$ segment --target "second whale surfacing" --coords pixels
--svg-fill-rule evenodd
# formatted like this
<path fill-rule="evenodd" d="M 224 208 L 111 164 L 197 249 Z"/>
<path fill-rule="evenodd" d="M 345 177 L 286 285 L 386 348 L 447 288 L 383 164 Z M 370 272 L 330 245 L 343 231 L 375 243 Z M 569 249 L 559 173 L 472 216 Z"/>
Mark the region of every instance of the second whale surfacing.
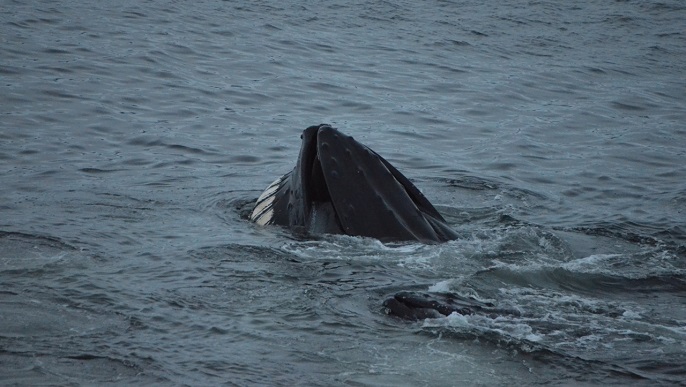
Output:
<path fill-rule="evenodd" d="M 261 225 L 271 224 L 284 226 L 298 233 L 311 234 L 329 233 L 376 238 L 383 242 L 416 241 L 424 243 L 443 242 L 457 238 L 456 232 L 449 227 L 444 219 L 427 199 L 411 182 L 386 160 L 371 149 L 327 124 L 308 127 L 301 135 L 302 145 L 295 168 L 272 183 L 258 198 L 250 219 Z"/>

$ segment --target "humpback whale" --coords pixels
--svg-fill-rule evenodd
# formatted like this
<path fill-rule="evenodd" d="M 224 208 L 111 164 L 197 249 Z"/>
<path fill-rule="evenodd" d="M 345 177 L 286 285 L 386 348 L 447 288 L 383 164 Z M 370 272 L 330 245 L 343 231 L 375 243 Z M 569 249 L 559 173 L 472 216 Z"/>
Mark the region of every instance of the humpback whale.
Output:
<path fill-rule="evenodd" d="M 439 292 L 427 293 L 421 293 L 404 291 L 398 293 L 383 302 L 384 312 L 388 315 L 394 316 L 408 320 L 422 320 L 428 318 L 436 318 L 444 316 L 448 316 L 454 313 L 465 315 L 472 315 L 477 314 L 484 315 L 494 318 L 505 315 L 517 316 L 521 316 L 520 310 L 500 308 L 489 302 L 479 301 L 471 297 L 467 297 L 452 293 L 443 293 Z"/>
<path fill-rule="evenodd" d="M 327 124 L 309 126 L 301 135 L 302 143 L 298 159 L 294 169 L 274 181 L 258 198 L 250 218 L 254 222 L 261 225 L 280 225 L 302 234 L 342 234 L 376 238 L 383 242 L 416 241 L 426 243 L 443 242 L 457 238 L 456 232 L 449 227 L 444 219 L 429 201 L 411 182 L 386 160 L 371 149 Z"/>

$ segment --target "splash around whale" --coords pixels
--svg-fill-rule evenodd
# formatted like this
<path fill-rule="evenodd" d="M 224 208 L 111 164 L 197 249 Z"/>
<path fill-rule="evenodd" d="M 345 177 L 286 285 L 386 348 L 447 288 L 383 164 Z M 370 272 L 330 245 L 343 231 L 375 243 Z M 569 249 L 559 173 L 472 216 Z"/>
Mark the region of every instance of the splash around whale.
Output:
<path fill-rule="evenodd" d="M 443 242 L 457 238 L 456 232 L 449 227 L 444 219 L 427 199 L 411 182 L 386 160 L 371 149 L 327 124 L 322 124 L 306 128 L 301 136 L 302 144 L 297 162 L 293 170 L 274 181 L 258 198 L 250 219 L 260 225 L 279 225 L 303 234 L 341 234 L 376 238 L 383 242 L 416 241 L 424 243 Z"/>

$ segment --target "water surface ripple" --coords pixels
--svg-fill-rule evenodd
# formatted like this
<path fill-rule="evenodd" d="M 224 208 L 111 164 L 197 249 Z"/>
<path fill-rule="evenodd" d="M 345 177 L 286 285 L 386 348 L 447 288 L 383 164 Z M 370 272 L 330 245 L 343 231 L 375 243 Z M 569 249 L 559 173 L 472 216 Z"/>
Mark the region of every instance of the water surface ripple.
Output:
<path fill-rule="evenodd" d="M 686 383 L 686 153 L 686 6 L 679 0 L 628 2 L 331 1 L 167 2 L 3 1 L 0 13 L 0 385 L 455 385 L 610 384 L 665 385 Z M 442 245 L 384 245 L 368 239 L 326 236 L 305 242 L 278 228 L 259 228 L 244 220 L 253 200 L 273 179 L 293 167 L 305 126 L 329 122 L 382 154 L 420 187 L 462 237 Z M 518 314 L 458 316 L 415 322 L 399 321 L 384 314 L 381 301 L 398 291 L 448 291 L 490 302 Z"/>

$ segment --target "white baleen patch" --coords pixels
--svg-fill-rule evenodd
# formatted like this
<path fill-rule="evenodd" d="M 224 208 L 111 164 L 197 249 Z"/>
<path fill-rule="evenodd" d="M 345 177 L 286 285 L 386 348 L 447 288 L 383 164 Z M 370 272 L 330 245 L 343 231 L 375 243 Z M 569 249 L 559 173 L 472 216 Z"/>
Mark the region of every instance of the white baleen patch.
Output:
<path fill-rule="evenodd" d="M 270 209 L 261 214 L 257 219 L 254 219 L 255 223 L 256 223 L 262 226 L 269 224 L 273 217 L 274 213 L 274 212 L 270 207 Z"/>
<path fill-rule="evenodd" d="M 250 220 L 261 225 L 266 225 L 270 223 L 274 214 L 272 207 L 277 192 L 288 175 L 287 174 L 272 182 L 267 188 L 258 198 L 254 209 L 250 217 Z"/>

